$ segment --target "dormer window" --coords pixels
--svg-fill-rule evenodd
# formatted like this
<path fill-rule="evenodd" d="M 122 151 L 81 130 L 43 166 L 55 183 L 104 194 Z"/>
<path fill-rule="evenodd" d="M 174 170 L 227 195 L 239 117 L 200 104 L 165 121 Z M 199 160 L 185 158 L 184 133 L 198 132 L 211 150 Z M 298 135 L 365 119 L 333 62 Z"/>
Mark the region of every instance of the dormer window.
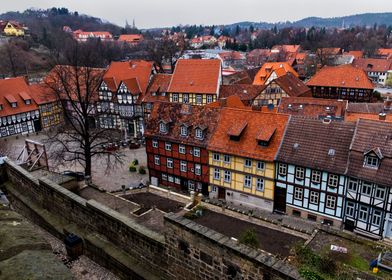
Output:
<path fill-rule="evenodd" d="M 3 106 L 4 105 L 0 104 L 0 111 L 3 110 Z"/>
<path fill-rule="evenodd" d="M 17 102 L 12 102 L 11 105 L 12 108 L 16 108 L 17 106 Z"/>
<path fill-rule="evenodd" d="M 372 168 L 378 168 L 379 164 L 379 158 L 376 156 L 370 155 L 366 155 L 368 156 L 365 156 L 364 162 L 364 166 Z"/>
<path fill-rule="evenodd" d="M 167 133 L 167 125 L 165 123 L 161 122 L 159 126 L 159 129 L 161 133 Z"/>
<path fill-rule="evenodd" d="M 25 102 L 26 105 L 30 105 L 31 103 L 31 99 L 26 99 Z"/>
<path fill-rule="evenodd" d="M 180 132 L 181 136 L 188 136 L 188 130 L 187 126 L 183 125 L 182 125 L 180 129 Z"/>
<path fill-rule="evenodd" d="M 196 128 L 195 133 L 195 137 L 198 139 L 203 139 L 203 132 L 201 128 Z"/>

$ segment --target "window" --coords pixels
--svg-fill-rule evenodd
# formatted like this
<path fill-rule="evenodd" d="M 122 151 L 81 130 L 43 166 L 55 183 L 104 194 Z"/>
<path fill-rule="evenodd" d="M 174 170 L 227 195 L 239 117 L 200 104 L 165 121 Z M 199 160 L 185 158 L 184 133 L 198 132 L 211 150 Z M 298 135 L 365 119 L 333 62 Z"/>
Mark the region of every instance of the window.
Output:
<path fill-rule="evenodd" d="M 224 163 L 229 164 L 231 160 L 231 159 L 230 155 L 224 155 Z"/>
<path fill-rule="evenodd" d="M 181 179 L 177 177 L 175 177 L 175 184 L 180 185 L 181 183 Z"/>
<path fill-rule="evenodd" d="M 368 208 L 364 206 L 360 206 L 359 210 L 359 214 L 358 218 L 360 221 L 367 222 L 368 212 Z"/>
<path fill-rule="evenodd" d="M 25 104 L 28 105 L 32 104 L 31 103 L 31 99 L 27 99 L 26 101 L 25 99 Z"/>
<path fill-rule="evenodd" d="M 186 153 L 186 149 L 184 145 L 179 145 L 179 153 L 184 154 Z"/>
<path fill-rule="evenodd" d="M 173 168 L 173 159 L 168 158 L 167 161 L 167 167 L 169 168 Z"/>
<path fill-rule="evenodd" d="M 212 102 L 213 100 L 213 99 L 212 95 L 207 95 L 207 104 Z"/>
<path fill-rule="evenodd" d="M 183 94 L 183 103 L 189 103 L 189 95 L 187 94 Z"/>
<path fill-rule="evenodd" d="M 216 186 L 212 186 L 211 192 L 216 193 L 217 191 L 217 187 Z"/>
<path fill-rule="evenodd" d="M 336 197 L 331 195 L 327 195 L 326 200 L 326 207 L 330 209 L 335 209 L 336 205 Z"/>
<path fill-rule="evenodd" d="M 172 102 L 178 102 L 179 98 L 178 94 L 173 94 L 172 97 Z"/>
<path fill-rule="evenodd" d="M 379 161 L 378 157 L 372 156 L 365 156 L 364 165 L 364 166 L 372 168 L 378 168 L 379 162 Z"/>
<path fill-rule="evenodd" d="M 374 225 L 379 226 L 381 223 L 382 212 L 378 210 L 375 210 L 373 214 L 372 223 Z"/>
<path fill-rule="evenodd" d="M 321 181 L 321 172 L 316 170 L 313 170 L 312 173 L 311 177 L 311 181 L 314 183 L 320 183 Z"/>
<path fill-rule="evenodd" d="M 187 162 L 185 161 L 181 161 L 180 164 L 180 168 L 181 172 L 186 172 L 187 170 Z"/>
<path fill-rule="evenodd" d="M 220 161 L 220 154 L 216 153 L 213 153 L 213 160 L 216 161 Z"/>
<path fill-rule="evenodd" d="M 264 191 L 264 179 L 261 178 L 257 178 L 256 181 L 256 190 L 259 191 Z"/>
<path fill-rule="evenodd" d="M 184 124 L 182 127 L 181 125 L 180 132 L 181 136 L 187 136 L 188 134 L 188 129 Z"/>
<path fill-rule="evenodd" d="M 224 173 L 224 180 L 225 182 L 229 182 L 230 184 L 231 180 L 231 171 L 225 170 Z"/>
<path fill-rule="evenodd" d="M 193 181 L 189 181 L 188 186 L 189 191 L 193 191 L 195 189 L 195 185 Z"/>
<path fill-rule="evenodd" d="M 171 151 L 172 148 L 171 143 L 166 142 L 165 145 L 165 150 L 170 151 Z"/>
<path fill-rule="evenodd" d="M 3 105 L 0 104 L 0 112 L 3 108 Z"/>
<path fill-rule="evenodd" d="M 203 133 L 202 129 L 198 128 L 196 128 L 195 133 L 195 137 L 198 139 L 203 139 Z"/>
<path fill-rule="evenodd" d="M 158 141 L 154 139 L 153 141 L 152 139 L 152 144 L 153 148 L 158 148 Z"/>
<path fill-rule="evenodd" d="M 214 168 L 214 179 L 216 180 L 220 180 L 220 169 L 216 168 Z"/>
<path fill-rule="evenodd" d="M 244 187 L 247 188 L 252 188 L 252 177 L 249 175 L 245 175 L 244 178 Z"/>
<path fill-rule="evenodd" d="M 202 104 L 202 95 L 196 95 L 196 104 Z"/>
<path fill-rule="evenodd" d="M 356 193 L 358 185 L 358 181 L 355 179 L 349 179 L 348 186 L 348 190 L 353 191 L 355 191 Z"/>
<path fill-rule="evenodd" d="M 11 103 L 11 107 L 14 108 L 18 107 L 17 106 L 17 104 L 18 103 L 15 102 Z"/>
<path fill-rule="evenodd" d="M 264 170 L 265 168 L 265 162 L 261 161 L 257 161 L 257 169 L 260 170 Z"/>
<path fill-rule="evenodd" d="M 162 173 L 162 179 L 163 181 L 167 181 L 168 177 L 167 179 L 167 174 Z"/>
<path fill-rule="evenodd" d="M 354 202 L 347 202 L 346 207 L 346 215 L 350 217 L 354 218 L 355 205 Z"/>
<path fill-rule="evenodd" d="M 250 159 L 245 159 L 244 162 L 244 166 L 247 168 L 251 168 L 252 166 L 252 160 Z"/>
<path fill-rule="evenodd" d="M 294 198 L 298 200 L 302 200 L 303 198 L 303 189 L 301 188 L 295 187 L 294 192 Z"/>
<path fill-rule="evenodd" d="M 174 182 L 174 177 L 169 175 L 168 177 L 168 181 L 172 183 Z"/>
<path fill-rule="evenodd" d="M 201 175 L 201 165 L 199 164 L 195 164 L 195 174 L 197 175 Z"/>
<path fill-rule="evenodd" d="M 305 175 L 305 169 L 301 167 L 296 167 L 295 170 L 295 175 L 296 179 L 303 180 Z"/>
<path fill-rule="evenodd" d="M 200 157 L 200 148 L 195 148 L 197 147 L 193 148 L 193 155 L 196 157 Z"/>
<path fill-rule="evenodd" d="M 167 133 L 167 127 L 165 123 L 161 122 L 160 125 L 159 129 L 160 127 L 160 132 L 163 133 Z"/>
<path fill-rule="evenodd" d="M 338 175 L 333 174 L 329 174 L 328 179 L 328 186 L 331 187 L 336 188 L 338 185 L 338 177 L 339 179 Z"/>
<path fill-rule="evenodd" d="M 385 196 L 385 188 L 383 187 L 377 186 L 375 192 L 375 198 L 383 200 Z"/>
<path fill-rule="evenodd" d="M 362 194 L 370 196 L 372 191 L 372 184 L 368 182 L 363 182 L 362 185 Z"/>
<path fill-rule="evenodd" d="M 282 163 L 279 163 L 278 167 L 278 171 L 279 175 L 284 176 L 288 175 L 287 174 L 287 165 Z"/>
<path fill-rule="evenodd" d="M 154 156 L 154 161 L 155 165 L 160 165 L 160 157 L 157 155 Z"/>
<path fill-rule="evenodd" d="M 314 191 L 310 191 L 310 203 L 314 204 L 318 204 L 319 202 L 319 192 Z"/>

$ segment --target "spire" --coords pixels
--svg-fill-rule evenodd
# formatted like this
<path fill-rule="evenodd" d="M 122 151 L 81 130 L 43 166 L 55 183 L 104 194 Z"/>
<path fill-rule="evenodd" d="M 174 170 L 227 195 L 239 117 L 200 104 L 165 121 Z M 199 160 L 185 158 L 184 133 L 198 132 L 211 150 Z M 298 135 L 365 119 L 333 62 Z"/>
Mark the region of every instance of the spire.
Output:
<path fill-rule="evenodd" d="M 132 28 L 135 29 L 136 27 L 135 23 L 135 19 L 133 19 L 133 23 Z"/>
<path fill-rule="evenodd" d="M 126 20 L 125 25 L 125 29 L 126 29 L 130 28 L 128 21 L 129 20 Z"/>

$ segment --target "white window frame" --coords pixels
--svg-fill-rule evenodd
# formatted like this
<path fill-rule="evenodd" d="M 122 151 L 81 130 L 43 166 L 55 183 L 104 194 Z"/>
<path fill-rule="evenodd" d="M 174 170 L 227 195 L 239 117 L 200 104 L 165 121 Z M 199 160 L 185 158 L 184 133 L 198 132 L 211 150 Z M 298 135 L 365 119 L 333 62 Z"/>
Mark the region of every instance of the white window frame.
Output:
<path fill-rule="evenodd" d="M 224 154 L 223 157 L 224 159 L 223 160 L 225 164 L 230 164 L 231 162 L 231 156 L 226 154 Z"/>
<path fill-rule="evenodd" d="M 309 203 L 318 205 L 319 203 L 319 201 L 320 193 L 316 191 L 311 190 L 309 196 Z"/>
<path fill-rule="evenodd" d="M 377 169 L 379 165 L 379 158 L 376 156 L 372 156 L 366 155 L 368 156 L 365 156 L 364 162 L 364 166 L 366 167 L 373 168 Z"/>
<path fill-rule="evenodd" d="M 262 192 L 264 191 L 264 179 L 262 178 L 257 178 L 256 181 L 256 190 Z"/>
<path fill-rule="evenodd" d="M 295 187 L 294 190 L 294 199 L 297 200 L 301 200 L 302 202 L 303 198 L 303 190 L 304 192 L 303 188 L 297 187 Z"/>
<path fill-rule="evenodd" d="M 160 157 L 157 155 L 155 155 L 154 158 L 154 164 L 159 166 L 160 164 Z"/>
<path fill-rule="evenodd" d="M 155 139 L 153 139 L 152 142 L 152 147 L 154 148 L 158 148 L 158 141 Z"/>
<path fill-rule="evenodd" d="M 162 133 L 167 133 L 167 125 L 165 123 L 161 122 L 159 126 L 159 131 Z"/>
<path fill-rule="evenodd" d="M 201 175 L 202 171 L 201 169 L 202 169 L 200 164 L 195 164 L 195 175 Z"/>
<path fill-rule="evenodd" d="M 247 168 L 252 168 L 252 160 L 248 158 L 247 158 L 245 159 L 244 160 L 244 167 Z"/>
<path fill-rule="evenodd" d="M 326 208 L 335 210 L 336 208 L 337 197 L 332 195 L 327 195 L 326 198 Z"/>
<path fill-rule="evenodd" d="M 257 161 L 257 169 L 260 170 L 265 170 L 265 162 L 263 161 Z"/>
<path fill-rule="evenodd" d="M 361 194 L 368 196 L 371 196 L 372 192 L 373 184 L 369 182 L 363 181 L 362 184 Z M 363 191 L 366 190 L 365 189 L 370 191 L 368 192 Z"/>
<path fill-rule="evenodd" d="M 194 147 L 193 149 L 193 153 L 194 157 L 200 157 L 200 148 Z"/>
<path fill-rule="evenodd" d="M 182 154 L 186 154 L 186 149 L 185 145 L 179 145 L 179 153 Z"/>
<path fill-rule="evenodd" d="M 281 163 L 279 163 L 278 166 L 278 174 L 282 176 L 286 176 L 287 174 L 287 164 Z"/>
<path fill-rule="evenodd" d="M 195 98 L 196 100 L 196 104 L 203 104 L 203 96 L 201 94 L 197 94 Z"/>
<path fill-rule="evenodd" d="M 244 188 L 246 188 L 251 189 L 252 187 L 252 176 L 250 175 L 244 175 Z"/>
<path fill-rule="evenodd" d="M 356 179 L 350 178 L 348 182 L 348 186 L 347 187 L 349 191 L 352 191 L 357 192 L 358 188 L 358 180 Z"/>
<path fill-rule="evenodd" d="M 375 195 L 374 195 L 376 199 L 384 200 L 385 199 L 386 189 L 383 187 L 377 185 L 375 189 Z M 381 194 L 383 195 L 380 195 Z"/>
<path fill-rule="evenodd" d="M 355 203 L 350 201 L 348 201 L 346 205 L 346 212 L 345 210 L 346 216 L 353 218 L 354 218 L 355 214 Z"/>
<path fill-rule="evenodd" d="M 196 128 L 195 131 L 195 138 L 200 139 L 200 140 L 204 138 L 203 131 L 202 129 L 198 128 Z"/>
<path fill-rule="evenodd" d="M 179 100 L 179 95 L 177 93 L 173 93 L 172 96 L 172 102 L 178 102 Z"/>
<path fill-rule="evenodd" d="M 220 154 L 218 153 L 213 153 L 213 161 L 220 161 Z"/>
<path fill-rule="evenodd" d="M 361 205 L 360 205 L 358 213 L 358 220 L 362 221 L 363 222 L 367 222 L 368 217 L 369 213 L 369 208 L 365 206 Z"/>
<path fill-rule="evenodd" d="M 231 171 L 225 170 L 224 173 L 224 182 L 230 183 L 231 181 Z"/>
<path fill-rule="evenodd" d="M 185 92 L 182 96 L 182 99 L 183 103 L 189 103 L 189 94 L 185 94 Z"/>
<path fill-rule="evenodd" d="M 214 180 L 220 180 L 221 173 L 219 168 L 214 168 Z"/>
<path fill-rule="evenodd" d="M 379 226 L 381 225 L 382 216 L 382 212 L 379 210 L 374 210 L 373 212 L 372 221 L 372 225 Z M 377 211 L 377 215 L 376 213 Z"/>
<path fill-rule="evenodd" d="M 187 162 L 185 161 L 181 161 L 180 164 L 180 171 L 183 172 L 187 172 Z"/>
<path fill-rule="evenodd" d="M 172 150 L 172 146 L 171 143 L 165 142 L 165 150 L 167 151 L 171 151 Z"/>
<path fill-rule="evenodd" d="M 207 99 L 207 104 L 214 102 L 213 101 L 213 96 L 209 94 L 210 95 L 207 95 L 206 101 Z"/>
<path fill-rule="evenodd" d="M 301 167 L 296 167 L 295 170 L 295 178 L 298 180 L 304 180 L 305 176 L 305 168 Z"/>
<path fill-rule="evenodd" d="M 339 175 L 333 174 L 328 174 L 328 186 L 333 188 L 337 188 L 339 184 Z"/>
<path fill-rule="evenodd" d="M 317 170 L 312 170 L 311 175 L 311 181 L 314 183 L 319 184 L 321 181 L 321 175 L 322 175 L 321 171 Z"/>
<path fill-rule="evenodd" d="M 180 128 L 180 135 L 183 136 L 188 136 L 188 127 L 187 127 L 184 125 L 183 124 Z"/>
<path fill-rule="evenodd" d="M 171 158 L 167 158 L 167 168 L 168 168 L 172 169 L 174 164 L 173 163 L 173 159 Z"/>

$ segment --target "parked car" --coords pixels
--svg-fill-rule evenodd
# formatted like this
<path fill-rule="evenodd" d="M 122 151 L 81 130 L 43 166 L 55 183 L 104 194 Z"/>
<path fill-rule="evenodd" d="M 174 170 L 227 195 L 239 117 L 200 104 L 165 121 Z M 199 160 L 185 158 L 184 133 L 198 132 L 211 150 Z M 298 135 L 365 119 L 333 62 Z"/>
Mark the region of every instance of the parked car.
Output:
<path fill-rule="evenodd" d="M 83 172 L 78 172 L 67 170 L 68 171 L 64 171 L 60 174 L 75 178 L 78 181 L 83 181 L 85 178 L 85 176 Z"/>

